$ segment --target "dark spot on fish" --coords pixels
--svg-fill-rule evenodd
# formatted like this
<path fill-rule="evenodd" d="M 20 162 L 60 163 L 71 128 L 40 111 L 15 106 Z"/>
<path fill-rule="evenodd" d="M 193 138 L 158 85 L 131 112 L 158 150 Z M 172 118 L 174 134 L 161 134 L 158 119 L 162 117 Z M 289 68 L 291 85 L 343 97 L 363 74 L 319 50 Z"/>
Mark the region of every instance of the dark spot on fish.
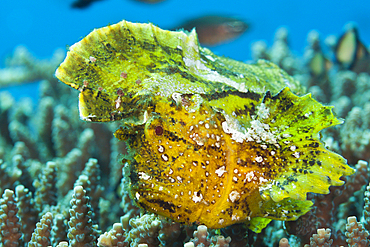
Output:
<path fill-rule="evenodd" d="M 155 134 L 159 136 L 163 134 L 163 127 L 161 126 L 156 126 L 155 129 Z"/>

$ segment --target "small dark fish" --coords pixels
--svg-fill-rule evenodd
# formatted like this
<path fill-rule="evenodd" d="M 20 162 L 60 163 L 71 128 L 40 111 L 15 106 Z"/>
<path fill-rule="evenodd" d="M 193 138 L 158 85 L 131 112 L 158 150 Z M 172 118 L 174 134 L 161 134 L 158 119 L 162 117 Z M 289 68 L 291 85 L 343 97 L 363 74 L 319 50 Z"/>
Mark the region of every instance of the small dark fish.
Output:
<path fill-rule="evenodd" d="M 77 0 L 75 1 L 71 4 L 72 9 L 73 8 L 77 8 L 82 9 L 89 7 L 93 2 L 99 1 L 103 1 L 101 0 Z"/>
<path fill-rule="evenodd" d="M 246 31 L 250 27 L 247 23 L 241 20 L 236 18 L 223 16 L 213 15 L 209 15 L 187 21 L 175 29 L 184 29 L 190 31 L 195 28 L 198 35 L 199 42 L 204 45 L 213 46 L 230 41 L 237 38 Z"/>
<path fill-rule="evenodd" d="M 359 72 L 367 69 L 370 61 L 370 57 L 369 52 L 365 46 L 360 40 L 357 28 L 352 25 L 347 28 L 345 33 L 340 37 L 335 48 L 335 56 L 336 60 L 342 68 L 351 70 Z"/>
<path fill-rule="evenodd" d="M 146 3 L 153 4 L 158 3 L 163 1 L 165 0 L 134 0 L 136 1 Z"/>

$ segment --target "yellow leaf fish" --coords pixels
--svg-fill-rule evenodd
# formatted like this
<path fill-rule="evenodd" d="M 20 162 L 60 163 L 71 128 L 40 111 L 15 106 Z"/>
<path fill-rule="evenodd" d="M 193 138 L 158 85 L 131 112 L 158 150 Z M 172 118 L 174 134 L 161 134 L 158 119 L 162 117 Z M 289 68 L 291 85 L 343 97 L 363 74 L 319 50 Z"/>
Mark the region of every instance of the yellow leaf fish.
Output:
<path fill-rule="evenodd" d="M 114 135 L 128 145 L 128 151 L 122 159 L 127 165 L 129 184 L 128 189 L 133 200 L 141 207 L 179 222 L 203 224 L 210 228 L 222 228 L 235 223 L 246 222 L 252 230 L 259 232 L 271 219 L 282 220 L 294 220 L 308 211 L 313 203 L 306 200 L 307 192 L 328 194 L 330 185 L 342 185 L 341 176 L 352 174 L 353 170 L 341 156 L 326 149 L 319 139 L 319 131 L 342 122 L 333 116 L 331 107 L 321 105 L 308 94 L 303 96 L 304 88 L 290 76 L 271 62 L 261 60 L 254 64 L 247 64 L 215 55 L 207 49 L 199 46 L 195 32 L 174 32 L 163 30 L 151 24 L 139 24 L 123 21 L 117 24 L 95 30 L 79 42 L 71 46 L 65 60 L 56 71 L 56 76 L 63 82 L 80 91 L 79 102 L 80 115 L 83 120 L 99 122 L 120 121 L 121 125 Z"/>

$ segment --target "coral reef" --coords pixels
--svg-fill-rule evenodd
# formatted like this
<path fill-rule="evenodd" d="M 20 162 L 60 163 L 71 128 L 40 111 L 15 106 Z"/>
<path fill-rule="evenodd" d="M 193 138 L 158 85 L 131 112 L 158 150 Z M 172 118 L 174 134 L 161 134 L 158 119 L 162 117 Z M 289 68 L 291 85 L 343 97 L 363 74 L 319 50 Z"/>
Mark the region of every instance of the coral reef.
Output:
<path fill-rule="evenodd" d="M 53 217 L 52 213 L 48 212 L 42 216 L 41 221 L 36 224 L 36 228 L 32 235 L 32 237 L 29 243 L 28 242 L 28 246 L 36 247 L 40 246 L 45 247 L 50 245 L 50 235 L 53 221 L 52 217 Z"/>
<path fill-rule="evenodd" d="M 125 189 L 127 185 L 122 174 L 125 170 L 119 159 L 119 154 L 126 152 L 125 144 L 116 140 L 111 134 L 118 126 L 114 123 L 107 124 L 87 123 L 78 120 L 77 93 L 62 85 L 52 74 L 64 56 L 64 52 L 51 59 L 43 61 L 36 59 L 22 47 L 22 56 L 18 55 L 19 51 L 8 60 L 7 67 L 0 70 L 1 75 L 9 74 L 8 78 L 0 76 L 4 86 L 15 82 L 24 83 L 35 80 L 42 80 L 37 107 L 33 107 L 30 100 L 23 99 L 16 102 L 8 92 L 0 92 L 0 192 L 2 196 L 0 203 L 0 243 L 4 246 L 26 246 L 32 242 L 47 246 L 68 246 L 82 238 L 71 233 L 68 222 L 73 222 L 73 218 L 83 221 L 89 234 L 88 239 L 101 246 L 200 246 L 200 238 L 206 246 L 305 246 L 331 246 L 346 246 L 351 246 L 357 243 L 368 245 L 368 236 L 370 217 L 370 192 L 368 165 L 370 149 L 369 124 L 369 95 L 370 76 L 368 72 L 359 73 L 336 66 L 313 67 L 311 61 L 321 49 L 318 32 L 309 34 L 309 45 L 303 58 L 299 57 L 289 49 L 287 29 L 277 32 L 275 41 L 271 48 L 259 41 L 253 48 L 255 58 L 265 58 L 276 62 L 291 75 L 305 85 L 315 98 L 329 105 L 334 105 L 336 114 L 346 121 L 342 124 L 321 133 L 327 147 L 343 155 L 356 170 L 355 174 L 348 178 L 345 187 L 331 187 L 329 195 L 309 195 L 314 202 L 312 210 L 299 221 L 287 223 L 273 221 L 259 234 L 254 233 L 241 224 L 232 225 L 217 231 L 201 226 L 190 226 L 179 224 L 165 218 L 142 211 L 133 204 Z M 327 45 L 334 48 L 333 38 L 325 40 Z M 78 204 L 85 214 L 76 213 Z M 326 60 L 332 55 L 321 53 Z M 82 229 L 78 222 L 74 229 Z M 16 75 L 19 70 L 23 71 L 20 76 Z"/>
<path fill-rule="evenodd" d="M 57 49 L 49 60 L 41 60 L 36 58 L 28 51 L 26 47 L 22 46 L 18 46 L 14 51 L 13 55 L 11 56 L 5 61 L 6 67 L 0 70 L 0 87 L 4 87 L 4 86 L 31 82 L 43 80 L 47 80 L 49 81 L 54 80 L 53 75 L 54 70 L 62 61 L 65 55 L 65 51 L 62 49 Z"/>
<path fill-rule="evenodd" d="M 68 232 L 67 236 L 70 240 L 70 246 L 84 246 L 88 245 L 90 246 L 95 244 L 99 232 L 97 229 L 98 225 L 93 225 L 93 210 L 89 202 L 89 197 L 86 196 L 86 192 L 82 186 L 75 186 L 74 191 L 71 202 L 71 209 L 69 210 L 70 218 L 68 222 Z"/>
<path fill-rule="evenodd" d="M 307 244 L 303 247 L 328 247 L 332 245 L 333 241 L 334 240 L 330 239 L 331 234 L 331 230 L 329 229 L 325 229 L 321 228 L 317 230 L 317 234 L 313 234 L 311 238 L 310 239 L 310 245 Z"/>
<path fill-rule="evenodd" d="M 193 236 L 194 238 L 189 242 L 184 245 L 185 246 L 189 246 L 200 247 L 204 246 L 205 247 L 228 247 L 230 242 L 231 242 L 231 237 L 226 238 L 222 235 L 214 236 L 211 238 L 208 237 L 209 234 L 207 230 L 207 226 L 201 225 L 196 228 L 198 229 L 194 231 Z"/>
<path fill-rule="evenodd" d="M 370 244 L 370 240 L 368 239 L 369 235 L 369 232 L 365 229 L 364 228 L 362 223 L 358 222 L 357 223 L 357 219 L 354 215 L 353 217 L 348 217 L 348 222 L 346 226 L 346 230 L 345 234 L 347 238 L 347 242 L 349 247 L 360 246 L 369 246 Z"/>
<path fill-rule="evenodd" d="M 2 199 L 0 199 L 0 231 L 1 235 L 0 242 L 4 246 L 18 246 L 22 236 L 21 231 L 20 233 L 21 228 L 21 224 L 18 216 L 17 215 L 18 209 L 15 198 L 13 190 L 6 189 L 3 194 Z"/>

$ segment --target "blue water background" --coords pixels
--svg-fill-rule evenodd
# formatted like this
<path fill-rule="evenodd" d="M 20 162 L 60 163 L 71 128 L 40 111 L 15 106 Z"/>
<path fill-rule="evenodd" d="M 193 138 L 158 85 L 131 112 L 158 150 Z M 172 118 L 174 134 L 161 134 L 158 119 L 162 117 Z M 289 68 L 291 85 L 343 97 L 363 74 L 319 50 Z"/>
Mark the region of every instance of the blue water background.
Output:
<path fill-rule="evenodd" d="M 245 20 L 251 24 L 251 29 L 238 39 L 230 43 L 211 48 L 216 54 L 226 56 L 243 61 L 251 59 L 251 44 L 258 40 L 264 40 L 271 45 L 273 41 L 273 36 L 278 27 L 286 26 L 290 33 L 289 41 L 292 48 L 298 55 L 302 54 L 307 43 L 307 35 L 309 31 L 315 29 L 321 34 L 322 39 L 331 34 L 342 35 L 344 25 L 350 21 L 356 22 L 365 45 L 370 45 L 370 1 L 317 0 L 303 1 L 271 0 L 267 1 L 227 0 L 169 0 L 156 4 L 147 4 L 130 0 L 107 0 L 96 2 L 86 9 L 74 9 L 70 8 L 71 0 L 20 0 L 16 1 L 0 0 L 0 68 L 4 66 L 4 59 L 11 54 L 15 47 L 20 44 L 25 45 L 37 58 L 50 58 L 55 48 L 65 48 L 78 41 L 94 29 L 118 22 L 123 19 L 135 22 L 151 22 L 163 28 L 171 28 L 186 20 L 208 14 L 219 14 L 236 16 Z M 28 89 L 28 93 L 35 93 Z"/>

